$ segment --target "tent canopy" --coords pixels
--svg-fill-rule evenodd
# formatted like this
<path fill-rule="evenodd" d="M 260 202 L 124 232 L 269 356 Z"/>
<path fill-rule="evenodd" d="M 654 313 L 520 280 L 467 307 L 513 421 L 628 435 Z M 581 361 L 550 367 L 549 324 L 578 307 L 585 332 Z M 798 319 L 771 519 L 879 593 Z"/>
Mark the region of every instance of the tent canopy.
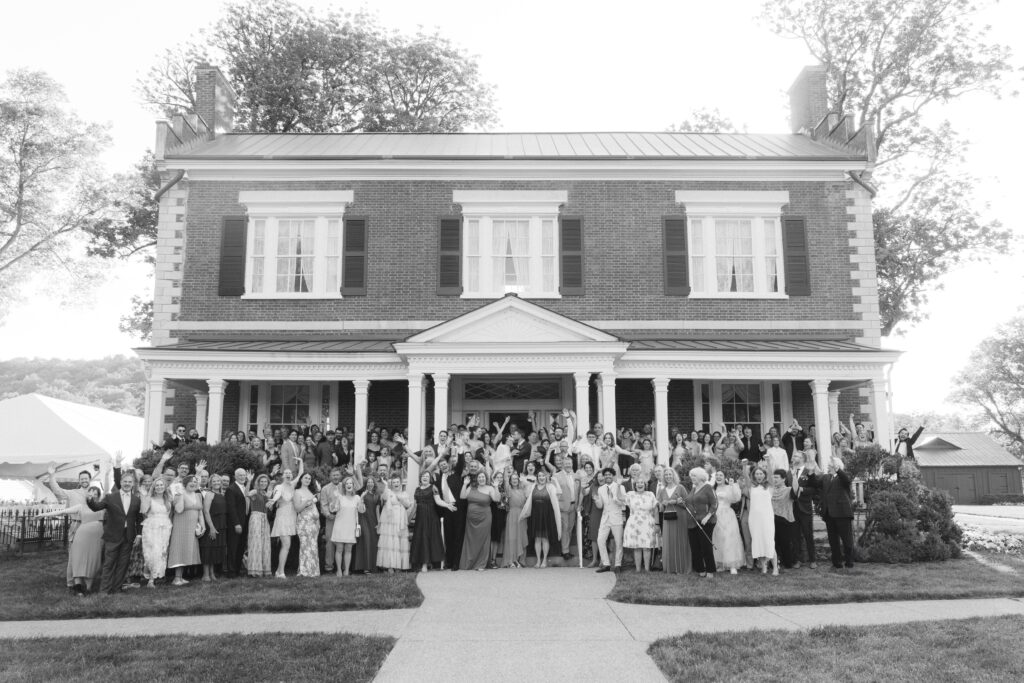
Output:
<path fill-rule="evenodd" d="M 1 457 L 10 463 L 27 463 L 45 466 L 53 462 L 62 470 L 69 466 L 78 466 L 97 462 L 120 451 L 133 458 L 139 453 L 144 434 L 144 420 L 140 417 L 127 415 L 104 409 L 56 399 L 33 393 L 0 401 L 0 428 L 5 436 Z"/>

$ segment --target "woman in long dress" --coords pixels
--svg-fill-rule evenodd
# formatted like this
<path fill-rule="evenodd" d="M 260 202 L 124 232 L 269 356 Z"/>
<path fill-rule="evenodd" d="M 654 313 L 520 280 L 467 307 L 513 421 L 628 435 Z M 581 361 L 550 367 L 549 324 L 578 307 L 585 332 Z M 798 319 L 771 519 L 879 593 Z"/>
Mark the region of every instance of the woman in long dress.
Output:
<path fill-rule="evenodd" d="M 739 487 L 734 481 L 727 480 L 722 470 L 715 473 L 715 492 L 718 499 L 717 516 L 718 520 L 712 535 L 717 569 L 722 570 L 728 569 L 731 574 L 737 574 L 738 568 L 744 564 L 745 556 L 743 542 L 736 515 L 731 506 L 741 501 L 742 495 Z"/>
<path fill-rule="evenodd" d="M 537 476 L 537 483 L 527 488 L 525 504 L 519 518 L 529 520 L 528 533 L 534 540 L 534 548 L 537 560 L 535 567 L 542 568 L 547 567 L 547 559 L 552 543 L 557 542 L 561 535 L 561 518 L 558 497 L 560 491 L 558 485 L 550 480 L 547 470 L 539 470 Z"/>
<path fill-rule="evenodd" d="M 642 477 L 634 481 L 634 489 L 626 493 L 627 506 L 631 510 L 623 532 L 623 548 L 632 548 L 637 572 L 650 571 L 652 551 L 656 546 L 656 517 L 655 512 L 657 501 L 655 494 L 647 490 L 647 480 Z"/>
<path fill-rule="evenodd" d="M 214 473 L 209 480 L 210 489 L 204 492 L 204 515 L 206 523 L 206 533 L 200 540 L 200 553 L 204 568 L 203 581 L 207 582 L 216 580 L 215 567 L 224 564 L 226 557 L 227 506 L 223 491 L 224 479 Z"/>
<path fill-rule="evenodd" d="M 77 504 L 66 508 L 39 514 L 38 518 L 56 517 L 66 515 L 77 515 L 81 522 L 70 545 L 68 566 L 74 582 L 74 591 L 78 596 L 83 596 L 93 591 L 98 585 L 102 566 L 103 532 L 104 511 L 93 511 L 85 504 Z M 95 498 L 102 498 L 102 490 L 98 484 L 92 484 L 89 488 L 95 491 Z"/>
<path fill-rule="evenodd" d="M 692 572 L 692 560 L 684 503 L 688 491 L 680 484 L 677 471 L 673 468 L 666 468 L 664 472 L 664 486 L 658 494 L 658 502 L 663 514 L 662 547 L 662 570 L 667 573 L 686 574 Z"/>
<path fill-rule="evenodd" d="M 146 518 L 143 523 L 142 542 L 144 558 L 149 579 L 148 587 L 155 587 L 154 581 L 165 577 L 168 564 L 168 555 L 172 526 L 171 516 L 173 508 L 173 501 L 164 479 L 159 476 L 154 478 L 149 489 L 142 489 L 140 511 L 144 511 Z"/>
<path fill-rule="evenodd" d="M 771 491 L 768 487 L 768 474 L 762 467 L 756 467 L 751 471 L 749 463 L 744 463 L 744 475 L 749 481 L 749 526 L 751 537 L 751 554 L 763 574 L 767 572 L 768 561 L 773 561 L 774 567 L 773 574 L 778 575 L 778 565 L 775 549 L 775 525 Z"/>
<path fill-rule="evenodd" d="M 412 567 L 420 567 L 420 571 L 425 572 L 433 565 L 442 563 L 446 557 L 441 532 L 441 524 L 435 505 L 454 512 L 455 506 L 443 500 L 439 492 L 432 484 L 432 476 L 430 471 L 422 471 L 419 476 L 420 484 L 414 493 L 414 515 L 413 532 L 410 551 L 410 563 Z"/>
<path fill-rule="evenodd" d="M 199 488 L 199 479 L 194 475 L 187 475 L 182 482 L 183 490 L 179 490 L 174 493 L 174 513 L 168 553 L 168 568 L 175 569 L 175 577 L 171 584 L 181 586 L 189 583 L 182 577 L 185 567 L 202 564 L 198 538 L 205 533 L 205 520 L 203 516 L 203 498 Z"/>
<path fill-rule="evenodd" d="M 363 503 L 363 509 L 359 510 L 358 519 L 360 534 L 357 539 L 353 552 L 351 571 L 356 572 L 371 573 L 376 571 L 377 564 L 379 537 L 378 533 L 381 498 L 379 493 L 386 485 L 386 480 L 378 479 L 375 474 L 367 479 L 360 496 Z"/>
<path fill-rule="evenodd" d="M 504 566 L 516 568 L 524 566 L 528 535 L 526 521 L 519 518 L 526 501 L 526 489 L 522 486 L 520 475 L 512 471 L 509 476 L 509 482 L 506 489 L 507 495 L 508 514 L 506 516 L 504 541 L 502 557 Z"/>
<path fill-rule="evenodd" d="M 249 484 L 250 510 L 247 547 L 247 576 L 252 577 L 270 576 L 271 570 L 270 530 L 267 514 L 268 493 L 270 482 L 270 477 L 266 473 L 258 475 L 254 480 L 251 470 L 248 475 Z"/>
<path fill-rule="evenodd" d="M 490 485 L 485 471 L 479 471 L 475 477 L 467 477 L 459 497 L 468 501 L 466 528 L 460 560 L 460 569 L 475 569 L 482 571 L 487 567 L 489 554 L 491 531 L 491 503 L 501 500 L 497 490 Z"/>
<path fill-rule="evenodd" d="M 396 570 L 410 570 L 409 511 L 413 504 L 411 497 L 402 490 L 402 481 L 400 476 L 395 475 L 390 478 L 389 485 L 382 497 L 382 509 L 380 517 L 377 565 L 392 573 Z"/>
<path fill-rule="evenodd" d="M 335 546 L 335 563 L 337 574 L 341 576 L 348 576 L 350 572 L 350 565 L 354 548 L 361 531 L 359 520 L 359 514 L 365 510 L 364 499 L 356 494 L 356 484 L 354 478 L 350 476 L 344 478 L 331 503 L 331 508 L 335 515 L 335 519 L 331 539 Z"/>
<path fill-rule="evenodd" d="M 497 556 L 502 547 L 502 542 L 505 531 L 508 513 L 508 507 L 507 486 L 505 480 L 506 470 L 511 472 L 511 462 L 504 470 L 495 470 L 492 477 L 492 486 L 497 489 L 499 496 L 499 501 L 491 505 L 492 519 L 490 537 L 490 548 L 488 568 L 497 568 Z"/>
<path fill-rule="evenodd" d="M 320 575 L 319 551 L 318 544 L 320 525 L 320 515 L 316 504 L 318 495 L 313 491 L 314 483 L 312 475 L 308 472 L 301 475 L 298 480 L 299 484 L 294 493 L 292 504 L 297 515 L 296 528 L 299 544 L 299 562 L 298 577 L 316 577 Z"/>
<path fill-rule="evenodd" d="M 279 538 L 280 544 L 276 578 L 286 578 L 285 567 L 290 550 L 291 540 L 297 533 L 297 514 L 293 503 L 295 491 L 292 471 L 285 469 L 282 475 L 282 481 L 275 489 L 269 505 L 275 508 L 276 512 L 271 538 Z M 302 477 L 304 465 L 301 459 L 298 463 L 298 478 Z"/>
<path fill-rule="evenodd" d="M 788 569 L 794 566 L 796 558 L 793 548 L 798 530 L 793 512 L 793 503 L 796 493 L 786 481 L 788 474 L 785 469 L 777 469 L 772 474 L 772 484 L 771 489 L 774 517 L 776 554 L 779 562 Z"/>

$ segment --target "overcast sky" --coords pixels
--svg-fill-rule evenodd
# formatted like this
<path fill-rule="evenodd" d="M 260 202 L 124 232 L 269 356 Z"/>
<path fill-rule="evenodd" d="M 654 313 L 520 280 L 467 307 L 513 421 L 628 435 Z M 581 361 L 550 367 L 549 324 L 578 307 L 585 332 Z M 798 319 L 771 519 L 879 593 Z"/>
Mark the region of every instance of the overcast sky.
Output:
<path fill-rule="evenodd" d="M 786 90 L 802 67 L 813 62 L 801 43 L 776 37 L 757 19 L 760 3 L 753 0 L 635 2 L 606 9 L 594 2 L 521 0 L 510 5 L 458 0 L 380 0 L 365 5 L 378 13 L 381 24 L 407 31 L 434 27 L 478 57 L 483 78 L 495 84 L 501 131 L 662 130 L 698 107 L 715 107 L 751 132 L 788 132 Z M 153 144 L 155 115 L 139 105 L 133 84 L 158 52 L 181 41 L 218 17 L 220 0 L 177 0 L 160 4 L 110 0 L 8 3 L 4 10 L 5 33 L 0 43 L 0 70 L 23 66 L 44 70 L 64 85 L 71 103 L 84 118 L 110 123 L 114 144 L 103 159 L 112 170 L 125 170 Z M 904 336 L 884 340 L 884 346 L 906 351 L 893 373 L 894 408 L 898 411 L 949 409 L 943 401 L 952 389 L 950 380 L 977 343 L 1024 304 L 1024 278 L 1017 254 L 982 266 L 965 267 L 947 277 L 927 307 L 932 317 Z M 130 296 L 149 287 L 144 266 L 114 265 L 92 304 L 60 308 L 49 295 L 35 295 L 12 313 L 0 329 L 0 357 L 94 357 L 127 352 L 138 343 L 117 332 L 118 317 L 128 311 Z M 1024 117 L 1022 98 L 971 96 L 943 111 L 972 142 L 969 161 L 990 214 L 1024 236 L 1014 200 L 1024 186 L 1021 135 L 1016 131 Z M 1018 35 L 1024 14 L 1024 3 L 1004 2 L 984 14 L 999 40 L 1013 47 L 1020 63 L 1024 57 L 1024 45 Z"/>

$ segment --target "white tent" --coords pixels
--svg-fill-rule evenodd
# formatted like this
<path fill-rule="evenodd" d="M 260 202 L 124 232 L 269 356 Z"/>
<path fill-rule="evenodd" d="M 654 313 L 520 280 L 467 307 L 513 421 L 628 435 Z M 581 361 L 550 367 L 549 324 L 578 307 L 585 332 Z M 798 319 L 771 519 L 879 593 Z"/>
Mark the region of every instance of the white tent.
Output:
<path fill-rule="evenodd" d="M 28 394 L 0 401 L 0 431 L 4 436 L 0 451 L 0 458 L 8 462 L 0 464 L 0 475 L 4 474 L 5 465 L 26 463 L 39 466 L 38 474 L 42 474 L 50 463 L 57 463 L 61 479 L 74 478 L 73 469 L 98 463 L 107 456 L 112 456 L 118 451 L 133 459 L 139 454 L 144 434 L 144 420 L 140 417 L 127 415 L 104 409 L 56 399 L 37 394 Z"/>

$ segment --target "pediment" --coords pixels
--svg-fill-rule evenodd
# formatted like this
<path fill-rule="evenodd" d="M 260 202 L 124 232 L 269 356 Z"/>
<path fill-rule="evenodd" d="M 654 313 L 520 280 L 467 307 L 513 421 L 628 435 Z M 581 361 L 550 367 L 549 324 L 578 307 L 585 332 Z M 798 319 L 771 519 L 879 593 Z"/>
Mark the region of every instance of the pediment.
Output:
<path fill-rule="evenodd" d="M 549 344 L 591 342 L 620 342 L 618 338 L 602 331 L 514 296 L 507 296 L 475 310 L 407 338 L 406 343 L 452 344 L 517 342 Z"/>

